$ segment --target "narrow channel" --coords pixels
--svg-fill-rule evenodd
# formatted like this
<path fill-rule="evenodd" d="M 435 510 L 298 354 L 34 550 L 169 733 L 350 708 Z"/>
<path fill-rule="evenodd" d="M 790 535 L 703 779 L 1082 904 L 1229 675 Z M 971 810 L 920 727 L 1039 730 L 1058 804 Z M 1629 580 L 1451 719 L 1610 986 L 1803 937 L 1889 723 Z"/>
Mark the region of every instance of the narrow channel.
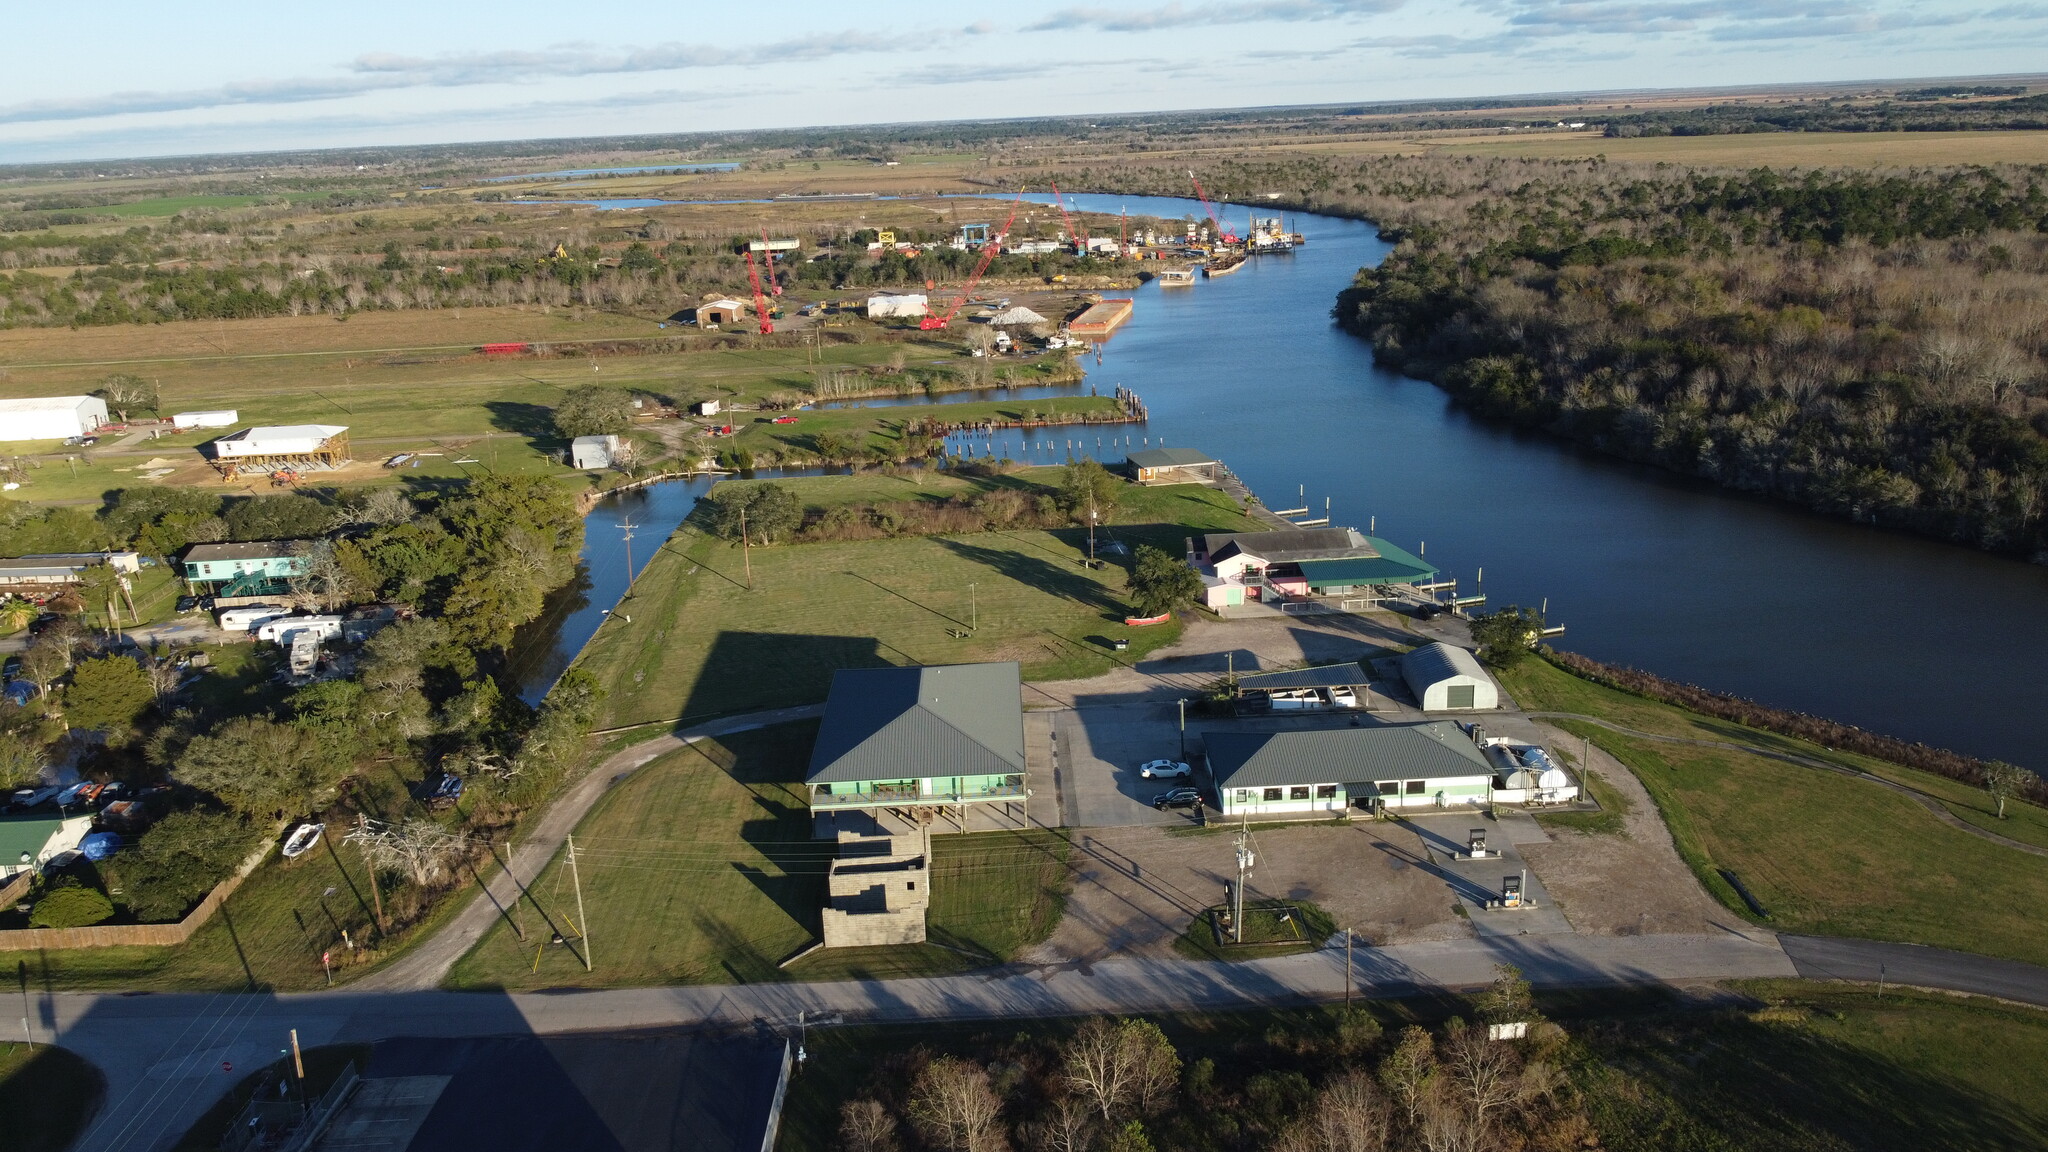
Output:
<path fill-rule="evenodd" d="M 2048 703 L 2048 568 L 1937 542 L 1860 527 L 1579 450 L 1559 440 L 1488 424 L 1455 407 L 1437 388 L 1378 368 L 1367 344 L 1334 326 L 1329 309 L 1358 267 L 1378 262 L 1390 248 L 1366 222 L 1288 212 L 1309 243 L 1291 254 L 1258 256 L 1237 274 L 1183 288 L 1138 287 L 1136 316 L 1109 341 L 1085 388 L 1134 388 L 1150 407 L 1150 426 L 1127 431 L 1144 441 L 1199 449 L 1220 458 L 1273 505 L 1329 503 L 1334 522 L 1364 527 L 1425 555 L 1495 605 L 1544 603 L 1573 651 L 1895 735 L 2048 770 L 2034 716 Z M 625 588 L 621 511 L 637 523 L 633 561 L 639 567 L 706 486 L 694 480 L 600 503 L 587 522 L 588 589 L 531 639 L 545 653 L 521 684 L 551 683 Z M 1087 195 L 1068 199 L 1090 212 L 1201 218 L 1196 200 Z M 1014 455 L 1050 464 L 1066 457 L 1063 444 Z M 1227 222 L 1240 227 L 1250 208 L 1224 206 Z M 1094 453 L 1092 430 L 1075 448 Z"/>

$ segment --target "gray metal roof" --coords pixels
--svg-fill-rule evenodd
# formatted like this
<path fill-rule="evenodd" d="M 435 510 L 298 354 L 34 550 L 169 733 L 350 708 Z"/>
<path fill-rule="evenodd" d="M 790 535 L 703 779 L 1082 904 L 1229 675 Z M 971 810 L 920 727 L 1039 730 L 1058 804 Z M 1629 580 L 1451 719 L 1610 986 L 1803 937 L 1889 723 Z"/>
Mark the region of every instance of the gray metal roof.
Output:
<path fill-rule="evenodd" d="M 1245 533 L 1210 533 L 1201 537 L 1201 549 L 1213 562 L 1241 552 L 1273 563 L 1283 563 L 1314 559 L 1375 558 L 1380 554 L 1365 537 L 1352 528 L 1342 528 L 1290 529 Z"/>
<path fill-rule="evenodd" d="M 948 666 L 837 670 L 805 780 L 812 784 L 951 776 L 1020 774 L 1026 771 L 1019 666 L 1016 661 Z"/>
<path fill-rule="evenodd" d="M 1390 780 L 1493 776 L 1493 767 L 1467 734 L 1451 721 L 1280 732 L 1204 732 L 1208 761 L 1218 788 L 1328 783 L 1355 784 Z"/>
<path fill-rule="evenodd" d="M 1241 676 L 1239 680 L 1240 689 L 1266 691 L 1363 685 L 1369 683 L 1369 676 L 1356 661 L 1344 663 Z"/>
<path fill-rule="evenodd" d="M 1163 448 L 1134 451 L 1128 454 L 1127 461 L 1133 468 L 1163 468 L 1213 465 L 1217 462 L 1207 454 L 1196 450 L 1179 448 Z"/>
<path fill-rule="evenodd" d="M 1433 641 L 1400 657 L 1403 679 L 1419 694 L 1424 686 L 1459 677 L 1472 677 L 1484 682 L 1489 678 L 1472 652 L 1464 648 Z"/>
<path fill-rule="evenodd" d="M 296 556 L 295 548 L 300 542 L 294 541 L 268 540 L 231 543 L 209 543 L 191 545 L 184 557 L 185 563 L 202 562 L 283 558 Z"/>

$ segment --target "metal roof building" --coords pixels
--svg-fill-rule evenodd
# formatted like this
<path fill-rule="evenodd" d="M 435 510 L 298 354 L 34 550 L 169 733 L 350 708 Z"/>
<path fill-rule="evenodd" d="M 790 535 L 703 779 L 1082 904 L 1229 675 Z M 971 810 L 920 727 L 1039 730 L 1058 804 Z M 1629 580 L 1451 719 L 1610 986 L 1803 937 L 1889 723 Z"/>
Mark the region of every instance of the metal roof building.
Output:
<path fill-rule="evenodd" d="M 1498 688 L 1470 650 L 1436 641 L 1401 656 L 1400 663 L 1402 675 L 1423 711 L 1490 709 L 1499 707 Z"/>
<path fill-rule="evenodd" d="M 946 807 L 1022 800 L 1026 768 L 1019 664 L 1013 662 L 943 666 L 840 670 L 836 672 L 805 780 L 812 789 L 812 812 L 914 807 Z"/>
<path fill-rule="evenodd" d="M 349 461 L 348 427 L 344 426 L 305 424 L 282 426 L 255 426 L 217 439 L 211 443 L 215 466 L 231 478 L 242 468 L 265 470 L 281 468 L 336 468 Z"/>
<path fill-rule="evenodd" d="M 104 400 L 94 396 L 75 395 L 55 397 L 0 399 L 0 441 L 60 440 L 93 432 L 108 420 L 108 410 Z"/>
<path fill-rule="evenodd" d="M 1321 815 L 1346 810 L 1354 801 L 1367 800 L 1393 807 L 1448 806 L 1485 801 L 1495 772 L 1489 759 L 1454 722 L 1435 722 L 1283 732 L 1204 732 L 1207 759 L 1226 815 Z"/>
<path fill-rule="evenodd" d="M 1139 483 L 1205 482 L 1214 480 L 1219 462 L 1202 451 L 1182 448 L 1140 449 L 1128 454 L 1125 467 Z"/>
<path fill-rule="evenodd" d="M 606 434 L 576 437 L 570 443 L 570 462 L 572 467 L 579 469 L 602 469 L 610 466 L 621 442 L 617 435 Z"/>

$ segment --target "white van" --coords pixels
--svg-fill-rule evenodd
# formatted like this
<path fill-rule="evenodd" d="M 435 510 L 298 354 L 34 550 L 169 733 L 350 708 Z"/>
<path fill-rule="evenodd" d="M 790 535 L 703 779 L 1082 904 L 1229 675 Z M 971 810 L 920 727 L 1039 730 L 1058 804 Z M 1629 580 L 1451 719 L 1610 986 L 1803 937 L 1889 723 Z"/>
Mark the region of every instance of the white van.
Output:
<path fill-rule="evenodd" d="M 223 630 L 233 632 L 247 631 L 253 626 L 270 619 L 287 615 L 290 610 L 282 606 L 270 605 L 250 605 L 221 610 L 218 615 L 218 623 Z"/>
<path fill-rule="evenodd" d="M 342 616 L 280 616 L 263 621 L 254 630 L 255 638 L 261 641 L 288 643 L 291 636 L 303 632 L 311 633 L 315 639 L 322 641 L 340 635 L 343 620 Z"/>

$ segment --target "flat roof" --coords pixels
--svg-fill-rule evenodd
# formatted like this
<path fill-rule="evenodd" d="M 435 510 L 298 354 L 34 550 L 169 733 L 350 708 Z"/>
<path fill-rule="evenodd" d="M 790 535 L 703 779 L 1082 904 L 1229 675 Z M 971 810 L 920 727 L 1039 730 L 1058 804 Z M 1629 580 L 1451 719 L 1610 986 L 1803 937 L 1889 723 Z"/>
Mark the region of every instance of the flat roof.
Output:
<path fill-rule="evenodd" d="M 1270 732 L 1204 732 L 1209 766 L 1219 789 L 1327 783 L 1362 784 L 1391 780 L 1493 776 L 1494 768 L 1470 737 L 1452 721 Z"/>
<path fill-rule="evenodd" d="M 88 401 L 99 402 L 97 397 L 82 395 L 0 399 L 0 413 L 62 412 L 75 412 L 81 404 Z"/>
<path fill-rule="evenodd" d="M 1023 774 L 1026 770 L 1019 665 L 1015 661 L 964 665 L 837 670 L 805 780 L 814 784 L 938 777 Z"/>
<path fill-rule="evenodd" d="M 1243 676 L 1239 678 L 1239 687 L 1246 690 L 1269 691 L 1307 688 L 1350 687 L 1369 683 L 1369 677 L 1357 661 L 1309 667 Z"/>
<path fill-rule="evenodd" d="M 1141 450 L 1129 453 L 1127 459 L 1130 465 L 1137 468 L 1158 468 L 1215 465 L 1217 461 L 1205 453 L 1186 448 L 1162 448 Z"/>

